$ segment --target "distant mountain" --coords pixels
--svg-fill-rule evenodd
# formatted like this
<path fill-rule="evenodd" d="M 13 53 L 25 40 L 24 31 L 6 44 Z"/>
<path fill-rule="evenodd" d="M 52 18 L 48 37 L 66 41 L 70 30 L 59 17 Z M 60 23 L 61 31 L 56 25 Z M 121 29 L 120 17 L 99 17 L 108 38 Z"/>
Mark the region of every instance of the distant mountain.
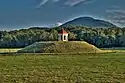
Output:
<path fill-rule="evenodd" d="M 79 26 L 82 25 L 87 27 L 98 28 L 104 28 L 117 27 L 117 26 L 109 22 L 103 20 L 95 19 L 91 17 L 81 17 L 77 18 L 73 20 L 67 22 L 62 25 L 61 26 L 61 27 L 65 27 L 71 25 Z"/>

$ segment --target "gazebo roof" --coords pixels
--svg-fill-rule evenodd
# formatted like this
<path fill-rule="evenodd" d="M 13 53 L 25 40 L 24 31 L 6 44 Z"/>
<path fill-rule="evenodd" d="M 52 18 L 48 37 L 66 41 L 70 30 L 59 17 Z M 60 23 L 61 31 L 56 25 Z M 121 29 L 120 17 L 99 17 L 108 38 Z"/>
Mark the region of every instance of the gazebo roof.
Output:
<path fill-rule="evenodd" d="M 60 32 L 58 33 L 61 34 L 69 34 L 62 28 Z"/>

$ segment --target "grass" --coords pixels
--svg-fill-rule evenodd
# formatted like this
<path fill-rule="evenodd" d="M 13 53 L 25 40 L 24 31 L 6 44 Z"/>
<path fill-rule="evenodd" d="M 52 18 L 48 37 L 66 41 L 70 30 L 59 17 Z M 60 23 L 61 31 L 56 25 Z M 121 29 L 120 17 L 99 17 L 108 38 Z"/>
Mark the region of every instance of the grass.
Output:
<path fill-rule="evenodd" d="M 0 48 L 0 53 L 14 53 L 18 51 L 19 50 L 21 50 L 21 48 Z"/>
<path fill-rule="evenodd" d="M 110 48 L 103 48 L 101 49 L 108 50 L 125 50 L 125 47 L 114 47 Z"/>
<path fill-rule="evenodd" d="M 94 53 L 101 52 L 103 51 L 93 45 L 90 44 L 86 42 L 82 41 L 70 41 L 66 42 L 58 41 L 51 41 L 49 42 L 37 42 L 31 45 L 26 47 L 19 51 L 19 52 L 26 53 L 35 53 L 33 52 L 38 53 Z"/>
<path fill-rule="evenodd" d="M 125 81 L 125 54 L 123 53 L 109 53 L 97 54 L 91 53 L 89 54 L 85 53 L 87 54 L 73 55 L 43 55 L 37 54 L 33 56 L 32 55 L 24 54 L 19 54 L 22 56 L 0 56 L 0 83 L 118 83 L 124 83 Z"/>
<path fill-rule="evenodd" d="M 125 53 L 125 48 L 124 47 L 120 48 L 121 47 L 117 48 L 101 48 L 101 50 L 103 50 L 105 52 L 114 52 Z"/>

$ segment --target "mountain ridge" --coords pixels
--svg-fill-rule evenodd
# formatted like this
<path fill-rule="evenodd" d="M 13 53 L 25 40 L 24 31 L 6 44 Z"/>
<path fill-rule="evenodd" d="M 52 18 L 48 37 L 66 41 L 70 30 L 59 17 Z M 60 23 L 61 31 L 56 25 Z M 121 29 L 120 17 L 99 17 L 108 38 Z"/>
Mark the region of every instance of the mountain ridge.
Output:
<path fill-rule="evenodd" d="M 59 27 L 64 27 L 72 25 L 77 26 L 82 25 L 83 26 L 95 28 L 105 28 L 118 27 L 112 23 L 109 22 L 104 20 L 97 19 L 90 17 L 80 17 L 76 18 L 72 20 L 66 22 Z"/>

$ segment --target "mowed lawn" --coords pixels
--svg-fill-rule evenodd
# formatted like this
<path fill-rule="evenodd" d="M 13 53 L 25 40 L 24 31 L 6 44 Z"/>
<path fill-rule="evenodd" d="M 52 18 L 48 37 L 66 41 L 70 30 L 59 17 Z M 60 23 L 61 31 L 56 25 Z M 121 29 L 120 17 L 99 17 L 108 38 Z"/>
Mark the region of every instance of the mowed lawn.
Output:
<path fill-rule="evenodd" d="M 18 51 L 19 50 L 21 50 L 21 48 L 0 48 L 0 53 L 14 53 Z"/>
<path fill-rule="evenodd" d="M 39 55 L 41 54 L 34 55 L 27 55 L 9 56 L 0 56 L 0 83 L 99 83 L 104 82 L 102 83 L 109 82 L 114 83 L 119 82 L 124 83 L 125 81 L 125 54 L 123 53 L 107 53 L 102 54 L 91 54 L 73 55 Z"/>

